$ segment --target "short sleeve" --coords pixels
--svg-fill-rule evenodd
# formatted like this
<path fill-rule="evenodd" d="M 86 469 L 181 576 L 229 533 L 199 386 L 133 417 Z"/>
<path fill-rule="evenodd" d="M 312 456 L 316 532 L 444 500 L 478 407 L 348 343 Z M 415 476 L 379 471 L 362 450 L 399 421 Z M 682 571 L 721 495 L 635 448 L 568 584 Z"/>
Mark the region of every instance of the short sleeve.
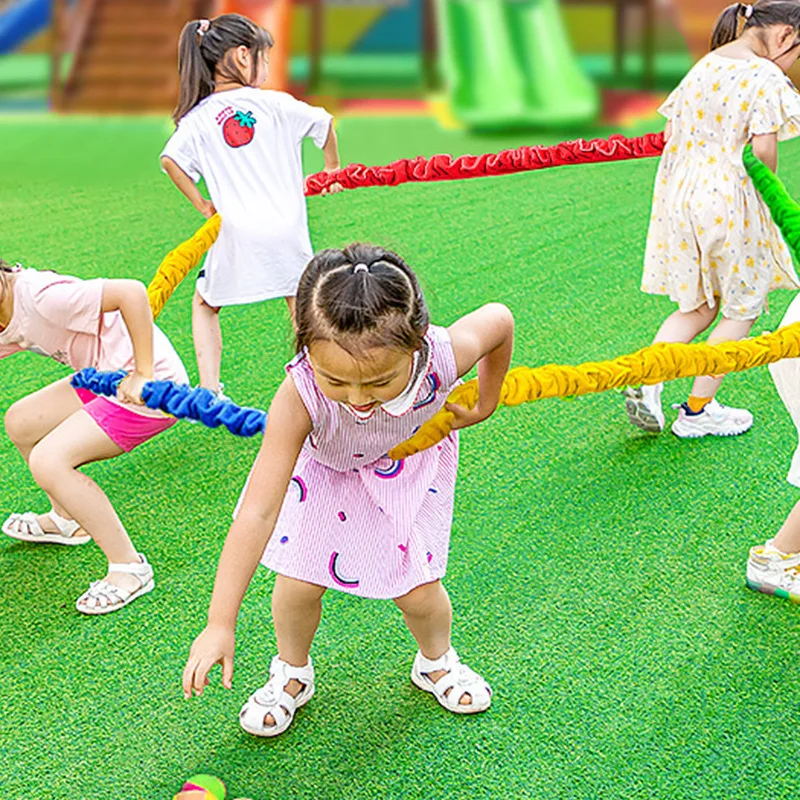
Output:
<path fill-rule="evenodd" d="M 18 344 L 8 344 L 0 343 L 0 359 L 2 359 L 15 354 L 22 351 L 22 347 Z"/>
<path fill-rule="evenodd" d="M 676 110 L 678 106 L 678 97 L 681 90 L 681 86 L 677 86 L 670 94 L 658 109 L 658 113 L 667 118 L 668 119 L 672 119 L 676 114 Z"/>
<path fill-rule="evenodd" d="M 777 133 L 778 140 L 782 141 L 800 136 L 800 95 L 785 75 L 770 75 L 756 92 L 753 101 L 752 113 L 749 124 L 749 136 Z"/>
<path fill-rule="evenodd" d="M 290 94 L 275 92 L 280 107 L 297 139 L 311 137 L 318 148 L 324 147 L 329 131 L 332 119 L 332 115 L 323 108 L 310 105 L 293 97 Z"/>
<path fill-rule="evenodd" d="M 74 278 L 66 278 L 62 280 L 57 279 L 38 290 L 33 296 L 34 309 L 45 319 L 57 326 L 73 332 L 96 335 L 99 331 L 102 315 L 102 302 L 104 279 L 99 278 L 85 281 Z"/>
<path fill-rule="evenodd" d="M 196 138 L 193 133 L 191 124 L 184 118 L 172 136 L 165 145 L 160 157 L 167 157 L 174 161 L 196 184 L 202 175 L 197 149 Z"/>

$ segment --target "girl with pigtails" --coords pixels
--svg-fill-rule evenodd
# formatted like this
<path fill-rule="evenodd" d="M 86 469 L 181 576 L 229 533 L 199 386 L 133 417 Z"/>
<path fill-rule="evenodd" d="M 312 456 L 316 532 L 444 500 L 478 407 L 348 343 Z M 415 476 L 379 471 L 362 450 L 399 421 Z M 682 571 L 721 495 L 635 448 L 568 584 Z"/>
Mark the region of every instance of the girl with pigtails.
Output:
<path fill-rule="evenodd" d="M 173 117 L 178 127 L 161 154 L 161 166 L 194 207 L 207 218 L 219 211 L 223 222 L 218 239 L 211 248 L 196 284 L 192 322 L 200 385 L 220 394 L 220 373 L 222 342 L 219 318 L 220 307 L 284 297 L 292 314 L 299 276 L 313 255 L 308 228 L 302 161 L 302 140 L 308 136 L 323 150 L 325 171 L 339 169 L 338 145 L 330 114 L 282 92 L 260 90 L 267 76 L 269 51 L 274 43 L 270 33 L 243 16 L 228 13 L 211 20 L 194 20 L 185 25 L 179 43 L 180 98 Z M 195 184 L 203 177 L 211 199 L 204 198 Z M 342 188 L 335 183 L 328 191 L 337 192 Z"/>
<path fill-rule="evenodd" d="M 755 155 L 773 171 L 777 169 L 777 142 L 800 135 L 800 96 L 785 73 L 800 55 L 800 3 L 793 0 L 758 0 L 752 5 L 737 3 L 727 6 L 713 26 L 711 52 L 696 64 L 659 110 L 667 118 L 665 147 L 656 178 L 641 289 L 647 293 L 668 295 L 679 306 L 658 329 L 654 342 L 690 342 L 722 317 L 708 338 L 709 344 L 745 338 L 764 308 L 769 291 L 780 288 L 797 289 L 799 285 L 789 250 L 742 163 L 742 150 L 750 142 Z M 697 377 L 687 400 L 681 404 L 671 432 L 682 438 L 741 435 L 754 424 L 750 411 L 720 405 L 714 398 L 723 376 Z M 626 408 L 631 422 L 647 431 L 660 432 L 666 423 L 661 404 L 662 384 L 627 389 Z"/>

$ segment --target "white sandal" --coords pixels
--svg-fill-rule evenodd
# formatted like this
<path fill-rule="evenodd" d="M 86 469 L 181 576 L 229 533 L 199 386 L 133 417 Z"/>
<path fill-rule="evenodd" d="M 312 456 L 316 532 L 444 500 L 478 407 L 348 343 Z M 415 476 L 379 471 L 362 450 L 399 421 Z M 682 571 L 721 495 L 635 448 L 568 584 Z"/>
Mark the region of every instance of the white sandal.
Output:
<path fill-rule="evenodd" d="M 77 536 L 72 535 L 82 527 L 77 521 L 68 519 L 59 515 L 52 508 L 44 515 L 49 516 L 58 532 L 45 532 L 38 522 L 36 513 L 30 512 L 11 514 L 2 525 L 2 532 L 15 539 L 28 542 L 39 543 L 49 543 L 67 545 L 80 545 L 90 542 L 92 538 L 86 533 Z"/>
<path fill-rule="evenodd" d="M 140 562 L 128 563 L 109 563 L 108 572 L 120 572 L 134 575 L 140 582 L 140 587 L 132 592 L 103 580 L 91 582 L 89 589 L 79 597 L 76 603 L 76 609 L 81 613 L 89 615 L 99 615 L 113 612 L 124 607 L 140 596 L 151 591 L 155 587 L 153 570 L 143 554 L 139 553 Z"/>
<path fill-rule="evenodd" d="M 272 737 L 283 733 L 292 723 L 296 710 L 310 700 L 315 691 L 313 662 L 309 656 L 307 665 L 300 667 L 291 666 L 276 655 L 271 661 L 269 682 L 251 695 L 240 711 L 239 719 L 241 727 L 250 734 L 262 737 Z M 284 688 L 292 678 L 304 684 L 297 697 L 293 697 Z M 265 725 L 265 718 L 269 713 L 274 721 L 274 725 Z"/>
<path fill-rule="evenodd" d="M 426 692 L 432 693 L 441 706 L 454 713 L 466 714 L 483 712 L 490 707 L 492 690 L 482 677 L 461 662 L 454 648 L 450 647 L 444 655 L 434 660 L 427 659 L 418 651 L 412 668 L 411 679 L 415 686 Z M 435 682 L 430 678 L 429 673 L 446 670 L 447 674 L 443 675 Z M 460 702 L 465 693 L 471 697 L 470 703 L 464 705 Z"/>

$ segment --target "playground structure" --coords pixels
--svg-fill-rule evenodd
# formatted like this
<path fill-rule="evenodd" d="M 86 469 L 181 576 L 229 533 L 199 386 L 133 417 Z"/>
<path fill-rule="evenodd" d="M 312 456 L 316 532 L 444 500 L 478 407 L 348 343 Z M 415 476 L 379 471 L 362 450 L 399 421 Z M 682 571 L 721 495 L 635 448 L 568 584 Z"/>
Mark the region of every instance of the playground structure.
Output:
<path fill-rule="evenodd" d="M 453 115 L 465 126 L 481 128 L 570 125 L 595 119 L 599 105 L 597 89 L 580 68 L 557 0 L 406 0 L 391 4 L 368 0 L 341 5 L 319 0 L 8 0 L 0 6 L 0 54 L 9 52 L 49 26 L 51 31 L 51 106 L 59 111 L 164 112 L 174 107 L 177 90 L 175 56 L 177 36 L 187 19 L 238 11 L 272 30 L 277 42 L 271 58 L 270 88 L 288 89 L 290 52 L 308 51 L 307 86 L 312 92 L 319 86 L 323 68 L 322 49 L 348 42 L 362 52 L 364 42 L 383 48 L 415 46 L 422 62 L 423 87 L 432 88 L 442 77 Z M 561 5 L 607 6 L 614 17 L 614 58 L 617 74 L 623 71 L 626 31 L 634 11 L 642 14 L 642 60 L 645 86 L 653 81 L 655 37 L 655 0 L 562 0 Z M 705 52 L 710 26 L 723 5 L 720 0 L 672 0 L 671 11 L 695 58 Z"/>

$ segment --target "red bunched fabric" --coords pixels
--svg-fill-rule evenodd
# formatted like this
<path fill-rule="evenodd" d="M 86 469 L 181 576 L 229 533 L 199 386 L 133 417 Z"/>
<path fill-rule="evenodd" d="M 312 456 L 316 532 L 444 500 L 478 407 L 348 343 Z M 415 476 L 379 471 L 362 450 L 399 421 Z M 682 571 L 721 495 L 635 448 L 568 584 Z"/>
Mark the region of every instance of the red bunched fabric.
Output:
<path fill-rule="evenodd" d="M 630 138 L 617 134 L 605 139 L 584 140 L 580 139 L 551 146 L 529 146 L 479 156 L 465 155 L 454 159 L 449 155 L 442 154 L 426 158 L 421 156 L 411 159 L 402 159 L 385 166 L 368 167 L 361 164 L 353 164 L 334 172 L 322 172 L 309 176 L 306 181 L 306 195 L 311 196 L 319 194 L 332 183 L 337 182 L 347 189 L 375 186 L 394 186 L 408 182 L 452 180 L 503 175 L 566 165 L 594 163 L 660 156 L 664 146 L 664 133 L 651 133 L 638 137 Z"/>

